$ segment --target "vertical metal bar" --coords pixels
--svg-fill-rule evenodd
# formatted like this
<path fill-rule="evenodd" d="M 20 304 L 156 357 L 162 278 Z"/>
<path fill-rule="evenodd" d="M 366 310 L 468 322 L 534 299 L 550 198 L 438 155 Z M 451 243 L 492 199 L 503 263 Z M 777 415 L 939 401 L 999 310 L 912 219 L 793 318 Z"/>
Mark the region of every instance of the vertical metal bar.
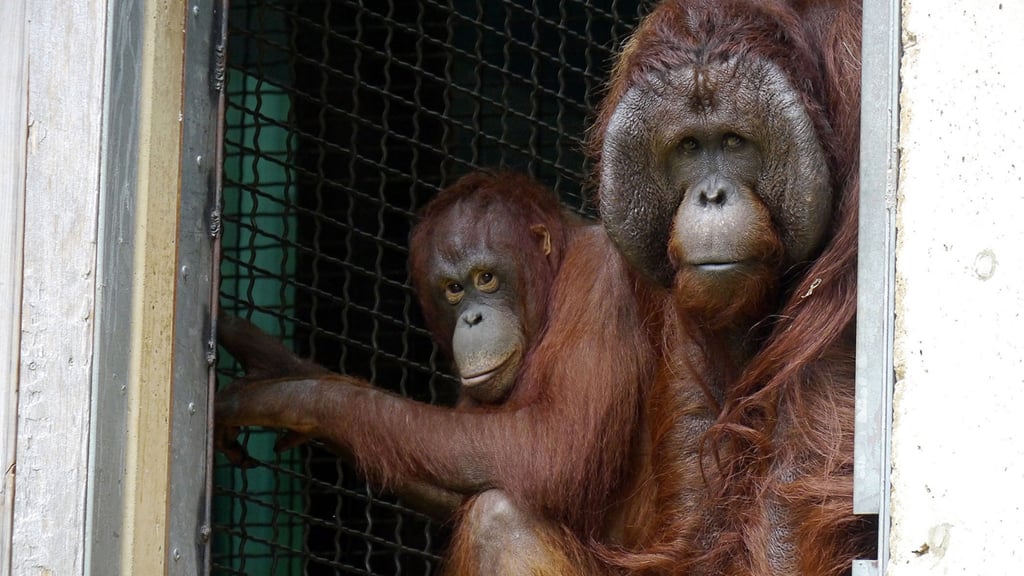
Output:
<path fill-rule="evenodd" d="M 138 128 L 141 88 L 141 60 L 137 58 L 108 58 L 105 92 L 103 133 L 101 139 L 101 152 L 104 164 L 100 176 L 101 203 L 98 217 L 97 316 L 95 328 L 95 357 L 102 360 L 93 365 L 95 371 L 90 438 L 90 474 L 86 505 L 86 572 L 93 574 L 119 574 L 121 567 L 121 535 L 124 519 L 123 508 L 128 418 L 127 390 L 130 385 L 131 328 L 135 248 L 136 191 L 138 186 L 137 160 L 139 156 Z M 143 7 L 136 2 L 113 0 L 108 5 L 107 54 L 138 54 L 143 50 Z"/>
<path fill-rule="evenodd" d="M 199 538 L 204 556 L 202 564 L 204 575 L 211 573 L 212 557 L 213 507 L 214 487 L 214 403 L 217 384 L 216 341 L 217 320 L 220 310 L 221 263 L 222 259 L 224 165 L 227 93 L 227 50 L 230 0 L 219 0 L 219 12 L 214 11 L 213 28 L 220 33 L 216 38 L 216 52 L 210 57 L 215 59 L 213 77 L 216 102 L 213 177 L 214 182 L 213 199 L 209 220 L 210 232 L 213 242 L 210 311 L 212 319 L 210 328 L 207 360 L 209 364 L 208 378 L 207 417 L 207 449 L 205 483 L 204 522 L 199 528 Z"/>
<path fill-rule="evenodd" d="M 888 557 L 890 442 L 892 394 L 894 378 L 893 357 L 895 254 L 895 202 L 899 160 L 897 147 L 900 37 L 900 0 L 863 0 L 863 17 L 861 127 L 860 220 L 858 256 L 858 312 L 857 335 L 854 510 L 860 514 L 877 514 L 879 518 L 879 554 L 876 563 L 858 563 L 858 573 L 866 574 L 883 572 Z"/>
<path fill-rule="evenodd" d="M 193 0 L 187 4 L 185 55 L 185 84 L 181 173 L 182 188 L 178 231 L 172 410 L 169 549 L 171 561 L 166 572 L 170 575 L 208 574 L 210 564 L 211 422 L 213 367 L 215 356 L 215 294 L 218 278 L 215 240 L 219 237 L 220 144 L 221 132 L 219 113 L 223 105 L 226 1 L 210 5 Z"/>
<path fill-rule="evenodd" d="M 879 573 L 879 560 L 855 560 L 853 563 L 851 576 L 877 576 Z"/>

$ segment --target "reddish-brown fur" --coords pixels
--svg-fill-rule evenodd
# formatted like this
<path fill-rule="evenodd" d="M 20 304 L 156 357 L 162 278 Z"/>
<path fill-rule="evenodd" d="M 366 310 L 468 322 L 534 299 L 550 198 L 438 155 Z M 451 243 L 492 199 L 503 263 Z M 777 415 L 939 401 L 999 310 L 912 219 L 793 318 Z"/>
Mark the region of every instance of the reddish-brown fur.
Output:
<path fill-rule="evenodd" d="M 655 303 L 651 313 L 663 316 L 662 340 L 655 343 L 662 361 L 648 403 L 655 475 L 658 481 L 654 522 L 658 533 L 636 554 L 609 554 L 614 562 L 637 571 L 680 574 L 842 574 L 858 554 L 871 553 L 871 528 L 852 512 L 853 351 L 856 293 L 857 197 L 858 193 L 860 4 L 855 1 L 814 1 L 672 0 L 663 2 L 642 23 L 621 56 L 592 133 L 592 152 L 600 162 L 601 140 L 615 107 L 628 88 L 645 80 L 648 74 L 700 59 L 712 62 L 717 55 L 744 53 L 770 59 L 786 71 L 801 95 L 828 155 L 836 201 L 830 238 L 814 262 L 783 275 L 780 300 L 770 302 L 758 322 L 751 324 L 742 344 L 726 339 L 691 315 L 693 294 L 678 286 L 674 298 Z"/>
<path fill-rule="evenodd" d="M 552 271 L 539 270 L 526 261 L 518 264 L 536 273 L 524 294 L 550 294 L 546 307 L 526 311 L 533 341 L 511 395 L 501 404 L 458 410 L 418 403 L 385 392 L 347 375 L 275 371 L 253 375 L 251 368 L 265 363 L 259 341 L 229 330 L 222 342 L 237 357 L 249 360 L 250 375 L 217 394 L 217 424 L 221 430 L 248 424 L 277 427 L 325 439 L 372 480 L 393 488 L 421 483 L 467 496 L 498 488 L 537 525 L 537 538 L 545 544 L 538 556 L 527 559 L 536 570 L 556 562 L 585 574 L 594 558 L 580 543 L 603 534 L 608 509 L 618 501 L 625 486 L 631 449 L 639 437 L 641 387 L 651 382 L 654 363 L 634 289 L 633 277 L 601 226 L 559 225 L 561 215 L 539 196 L 534 203 L 552 234 L 552 249 L 564 252 Z M 473 523 L 456 528 L 449 571 L 459 574 L 476 573 Z M 436 242 L 457 231 L 430 226 L 431 213 L 445 210 L 447 199 L 441 198 L 411 242 Z M 542 188 L 527 184 L 511 192 L 506 186 L 518 180 L 498 176 L 504 193 L 529 196 Z M 478 226 L 500 226 L 500 222 L 469 221 L 462 224 L 471 235 Z M 413 278 L 422 273 L 422 262 L 411 263 Z M 472 179 L 463 183 L 469 189 L 488 185 Z M 428 305 L 425 314 L 431 322 L 437 317 Z M 522 218 L 538 216 L 528 207 Z M 472 501 L 463 513 L 472 516 Z"/>
<path fill-rule="evenodd" d="M 474 209 L 492 201 L 513 208 L 513 222 L 464 222 L 471 232 L 475 227 L 520 225 L 523 249 L 518 268 L 529 271 L 519 293 L 528 296 L 522 304 L 531 348 L 511 396 L 501 405 L 485 407 L 479 436 L 469 426 L 464 442 L 487 455 L 497 480 L 487 486 L 506 490 L 517 504 L 582 534 L 593 534 L 603 523 L 603 512 L 610 506 L 623 477 L 628 452 L 638 418 L 639 386 L 649 379 L 650 357 L 631 296 L 630 276 L 600 227 L 570 223 L 550 191 L 522 174 L 480 172 L 463 178 L 431 202 L 409 243 L 442 246 L 444 235 L 454 232 L 431 224 L 435 216 L 451 209 L 453 203 L 469 198 Z M 551 235 L 552 253 L 548 267 L 526 257 L 534 252 L 525 222 L 544 224 Z M 384 479 L 401 473 L 388 470 L 392 466 L 377 452 L 367 452 L 366 472 Z M 415 250 L 409 264 L 413 281 L 426 276 L 426 258 Z M 436 327 L 436 312 L 423 297 L 427 288 L 416 283 L 428 324 Z M 605 322 L 606 303 L 617 301 L 619 314 Z M 427 470 L 446 465 L 422 453 Z M 458 444 L 459 433 L 445 429 L 446 441 Z M 615 329 L 593 330 L 595 324 Z"/>
<path fill-rule="evenodd" d="M 675 0 L 662 3 L 640 28 L 620 59 L 593 134 L 595 154 L 613 109 L 626 90 L 652 70 L 667 69 L 700 51 L 727 53 L 746 51 L 776 61 L 798 87 L 828 155 L 836 200 L 830 237 L 814 263 L 784 275 L 776 290 L 773 277 L 765 279 L 764 299 L 776 294 L 740 345 L 695 320 L 686 287 L 665 291 L 641 287 L 602 231 L 593 227 L 572 228 L 565 258 L 553 286 L 548 325 L 528 357 L 514 394 L 501 408 L 470 413 L 414 404 L 340 375 L 313 381 L 269 381 L 245 392 L 259 402 L 262 387 L 274 388 L 274 402 L 242 423 L 226 417 L 224 424 L 282 424 L 327 438 L 355 456 L 366 475 L 383 482 L 423 481 L 467 495 L 498 487 L 536 521 L 542 550 L 535 573 L 603 573 L 581 538 L 607 542 L 609 525 L 626 551 L 612 550 L 602 555 L 630 571 L 681 574 L 838 574 L 848 570 L 851 558 L 869 549 L 870 531 L 851 511 L 853 333 L 855 291 L 860 10 L 856 1 L 805 1 Z M 475 518 L 456 534 L 452 572 L 473 574 Z M 638 430 L 647 430 L 650 442 L 630 454 Z M 608 515 L 621 496 L 631 494 L 628 508 Z"/>
<path fill-rule="evenodd" d="M 322 403 L 327 436 L 344 441 L 359 458 L 362 469 L 370 476 L 386 483 L 405 476 L 418 477 L 469 493 L 488 487 L 505 489 L 518 504 L 588 534 L 600 525 L 609 499 L 619 485 L 638 413 L 638 383 L 648 380 L 649 349 L 640 335 L 638 311 L 631 305 L 632 291 L 624 265 L 600 228 L 577 228 L 554 286 L 549 324 L 539 344 L 529 353 L 523 372 L 506 408 L 484 413 L 459 413 L 435 407 L 416 405 L 374 390 L 352 389 L 344 407 Z M 608 314 L 610 301 L 619 304 Z M 330 418 L 334 414 L 345 414 L 345 419 Z"/>

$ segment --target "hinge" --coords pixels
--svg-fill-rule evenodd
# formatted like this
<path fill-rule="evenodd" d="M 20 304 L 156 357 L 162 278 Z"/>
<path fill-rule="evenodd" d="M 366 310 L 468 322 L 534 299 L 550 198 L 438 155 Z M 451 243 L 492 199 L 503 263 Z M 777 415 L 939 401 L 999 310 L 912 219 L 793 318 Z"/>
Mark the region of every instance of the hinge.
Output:
<path fill-rule="evenodd" d="M 227 69 L 227 2 L 214 2 L 214 19 L 212 27 L 213 35 L 211 60 L 213 64 L 212 87 L 216 94 L 221 94 L 225 89 Z"/>
<path fill-rule="evenodd" d="M 216 43 L 213 47 L 214 53 L 212 56 L 214 67 L 212 78 L 212 88 L 218 94 L 223 92 L 225 84 L 227 63 L 226 58 L 226 43 L 221 38 L 221 42 Z"/>

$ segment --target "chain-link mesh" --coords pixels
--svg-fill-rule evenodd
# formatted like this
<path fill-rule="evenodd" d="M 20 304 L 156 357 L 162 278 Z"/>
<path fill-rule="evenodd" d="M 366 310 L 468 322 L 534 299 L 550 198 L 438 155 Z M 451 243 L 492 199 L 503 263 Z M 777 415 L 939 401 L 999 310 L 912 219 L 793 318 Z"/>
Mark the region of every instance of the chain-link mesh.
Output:
<path fill-rule="evenodd" d="M 230 9 L 228 96 L 226 115 L 222 306 L 227 312 L 244 316 L 324 366 L 368 379 L 374 384 L 426 402 L 448 403 L 454 398 L 454 381 L 424 328 L 407 279 L 407 238 L 416 213 L 441 187 L 474 168 L 502 166 L 528 172 L 556 189 L 567 204 L 582 212 L 590 212 L 581 190 L 588 171 L 582 151 L 583 135 L 615 52 L 642 10 L 637 0 L 426 0 L 420 1 L 235 0 Z M 214 574 L 430 574 L 446 544 L 444 529 L 360 480 L 353 470 L 317 444 L 275 455 L 273 433 L 255 428 L 242 437 L 249 452 L 263 464 L 245 471 L 230 467 L 218 456 L 215 493 Z M 226 357 L 221 366 L 225 380 L 238 372 Z"/>

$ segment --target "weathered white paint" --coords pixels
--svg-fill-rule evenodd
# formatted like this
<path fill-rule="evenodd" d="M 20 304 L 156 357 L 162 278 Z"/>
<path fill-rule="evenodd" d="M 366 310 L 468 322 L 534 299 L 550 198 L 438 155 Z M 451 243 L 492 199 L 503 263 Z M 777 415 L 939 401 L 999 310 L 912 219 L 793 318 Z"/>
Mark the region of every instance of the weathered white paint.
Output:
<path fill-rule="evenodd" d="M 0 575 L 9 569 L 11 531 L 14 491 L 14 472 L 17 405 L 18 354 L 20 326 L 20 299 L 24 185 L 27 122 L 26 49 L 26 9 L 25 0 L 8 0 L 0 4 L 0 54 L 6 55 L 0 61 L 0 116 L 0 381 L 8 384 L 0 386 L 0 472 L 4 473 L 0 486 Z"/>
<path fill-rule="evenodd" d="M 57 10 L 50 1 L 28 1 L 28 118 L 19 392 L 18 404 L 17 463 L 11 561 L 11 574 L 82 574 L 83 539 L 92 361 L 99 153 L 101 125 L 106 3 L 102 0 L 87 0 L 62 4 Z"/>
<path fill-rule="evenodd" d="M 1020 573 L 1024 547 L 1024 429 L 1021 425 L 1024 399 L 1024 3 L 1011 0 L 904 0 L 901 114 L 901 173 L 898 203 L 896 377 L 893 446 L 891 559 L 887 571 L 892 576 L 948 574 L 1001 575 Z"/>

